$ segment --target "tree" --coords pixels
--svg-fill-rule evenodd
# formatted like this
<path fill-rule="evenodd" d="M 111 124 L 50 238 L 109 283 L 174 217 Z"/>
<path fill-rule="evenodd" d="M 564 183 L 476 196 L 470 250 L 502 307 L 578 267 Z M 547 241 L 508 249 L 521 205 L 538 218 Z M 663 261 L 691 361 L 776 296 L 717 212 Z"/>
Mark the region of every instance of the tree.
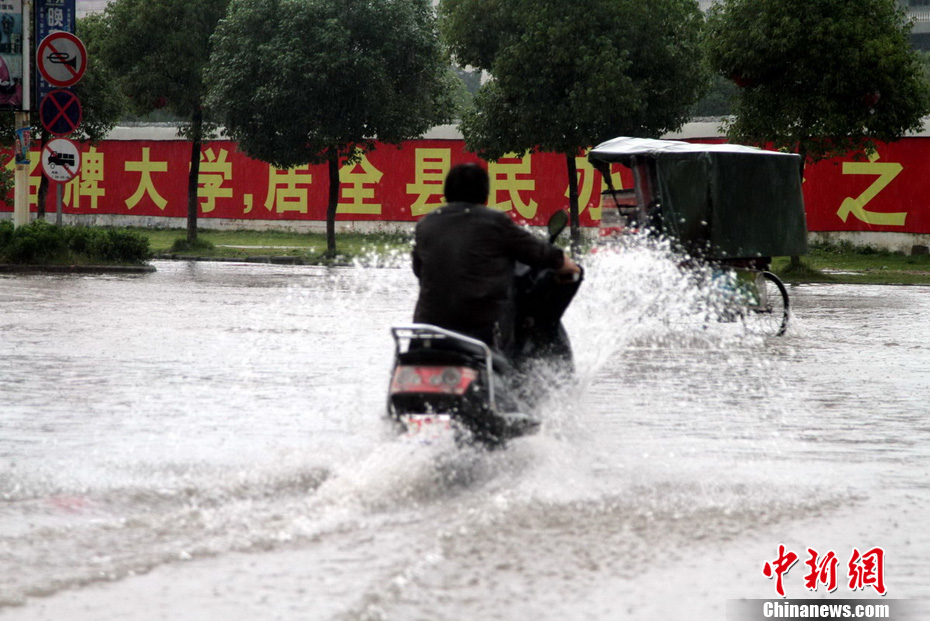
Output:
<path fill-rule="evenodd" d="M 739 88 L 731 81 L 718 75 L 714 75 L 710 89 L 691 109 L 692 117 L 715 117 L 719 118 L 729 116 L 732 108 L 732 101 Z"/>
<path fill-rule="evenodd" d="M 142 113 L 163 107 L 186 121 L 178 132 L 191 141 L 191 155 L 188 179 L 187 240 L 192 244 L 197 240 L 198 188 L 202 141 L 210 135 L 212 127 L 204 115 L 205 88 L 203 78 L 205 66 L 210 55 L 210 38 L 224 14 L 229 0 L 115 0 L 108 5 L 105 12 L 106 33 L 100 47 L 101 59 L 119 80 L 135 108 Z"/>
<path fill-rule="evenodd" d="M 769 145 L 801 154 L 802 174 L 804 163 L 841 155 L 874 150 L 877 141 L 890 142 L 922 127 L 922 116 L 930 110 L 930 92 L 919 57 L 909 44 L 910 25 L 896 0 L 858 0 L 852 3 L 833 0 L 723 0 L 712 9 L 708 18 L 707 47 L 709 60 L 716 71 L 740 87 L 734 103 L 734 117 L 726 131 L 731 141 L 757 145 Z"/>
<path fill-rule="evenodd" d="M 96 13 L 77 20 L 75 34 L 79 37 L 86 47 L 88 59 L 87 69 L 83 77 L 74 87 L 75 93 L 81 102 L 83 111 L 82 120 L 73 137 L 78 140 L 96 142 L 103 140 L 107 133 L 114 127 L 128 107 L 128 100 L 106 64 L 98 61 L 106 31 L 106 24 L 103 14 Z"/>
<path fill-rule="evenodd" d="M 448 121 L 452 111 L 452 75 L 442 55 L 433 11 L 428 0 L 232 0 L 227 17 L 216 32 L 209 74 L 210 101 L 229 134 L 247 155 L 281 168 L 328 163 L 329 192 L 326 216 L 327 254 L 335 255 L 335 220 L 339 197 L 339 172 L 341 163 L 357 162 L 376 140 L 391 144 L 419 136 L 432 126 Z"/>
<path fill-rule="evenodd" d="M 493 161 L 511 152 L 521 153 L 547 151 L 564 154 L 568 172 L 573 241 L 578 242 L 579 226 L 576 156 L 585 148 L 619 135 L 654 137 L 681 127 L 689 117 L 689 109 L 706 88 L 708 75 L 701 62 L 700 35 L 703 20 L 695 0 L 579 0 L 442 0 L 440 6 L 441 28 L 457 63 L 485 70 L 493 77 L 479 89 L 472 112 L 466 113 L 461 126 L 468 148 Z"/>

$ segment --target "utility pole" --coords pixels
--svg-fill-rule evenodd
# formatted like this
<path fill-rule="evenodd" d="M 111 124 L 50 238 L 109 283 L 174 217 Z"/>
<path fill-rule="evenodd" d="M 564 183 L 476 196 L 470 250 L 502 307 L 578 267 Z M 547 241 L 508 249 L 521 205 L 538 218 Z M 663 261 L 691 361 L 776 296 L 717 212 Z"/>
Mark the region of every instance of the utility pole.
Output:
<path fill-rule="evenodd" d="M 15 125 L 17 131 L 30 127 L 30 114 L 32 94 L 31 74 L 32 70 L 31 35 L 31 26 L 33 22 L 32 12 L 32 0 L 23 0 L 22 8 L 23 12 L 22 26 L 23 30 L 22 56 L 23 60 L 23 96 L 22 109 L 15 112 Z M 29 224 L 30 164 L 26 158 L 17 158 L 14 175 L 14 228 Z"/>

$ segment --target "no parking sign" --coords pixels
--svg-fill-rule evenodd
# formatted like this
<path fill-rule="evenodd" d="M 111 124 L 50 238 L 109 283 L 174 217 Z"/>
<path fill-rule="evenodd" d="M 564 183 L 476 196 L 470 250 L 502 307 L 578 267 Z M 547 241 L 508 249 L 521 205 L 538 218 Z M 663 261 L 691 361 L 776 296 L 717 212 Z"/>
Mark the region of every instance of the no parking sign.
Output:
<path fill-rule="evenodd" d="M 50 92 L 42 98 L 39 110 L 40 119 L 44 128 L 53 135 L 62 136 L 72 133 L 80 124 L 82 117 L 82 107 L 77 96 L 69 90 L 59 89 Z"/>

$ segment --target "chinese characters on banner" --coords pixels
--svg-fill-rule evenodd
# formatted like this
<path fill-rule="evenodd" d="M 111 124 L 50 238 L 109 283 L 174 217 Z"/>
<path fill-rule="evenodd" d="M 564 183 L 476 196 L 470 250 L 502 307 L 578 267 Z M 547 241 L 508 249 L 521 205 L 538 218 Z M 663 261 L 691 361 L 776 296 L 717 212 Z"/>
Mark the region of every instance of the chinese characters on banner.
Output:
<path fill-rule="evenodd" d="M 869 159 L 825 161 L 806 168 L 804 186 L 809 231 L 879 231 L 930 233 L 930 207 L 923 198 L 930 195 L 930 175 L 923 174 L 924 162 L 930 160 L 930 139 L 910 138 L 880 147 Z M 181 141 L 113 140 L 81 145 L 83 165 L 79 177 L 65 186 L 64 213 L 137 215 L 185 218 L 189 143 Z M 398 147 L 383 144 L 340 170 L 339 221 L 414 221 L 441 205 L 444 174 L 455 164 L 480 160 L 466 151 L 462 140 L 412 140 Z M 202 148 L 199 187 L 202 218 L 324 221 L 327 201 L 328 176 L 324 165 L 279 170 L 243 155 L 231 141 L 211 141 Z M 491 180 L 491 205 L 510 214 L 519 222 L 543 225 L 553 211 L 569 207 L 565 158 L 559 154 L 536 153 L 519 156 L 512 155 L 486 164 Z M 603 184 L 602 175 L 593 169 L 582 154 L 577 159 L 580 217 L 582 226 L 596 226 L 600 220 L 599 197 Z M 629 188 L 633 178 L 625 167 L 616 164 L 612 172 L 614 186 Z M 40 171 L 33 170 L 31 200 L 35 204 Z"/>
<path fill-rule="evenodd" d="M 148 140 L 144 141 L 106 141 L 93 145 L 82 145 L 82 167 L 79 177 L 65 186 L 63 200 L 64 213 L 185 217 L 189 150 L 189 142 Z M 362 155 L 358 162 L 342 166 L 338 220 L 413 221 L 442 205 L 444 176 L 454 164 L 479 161 L 474 155 L 465 152 L 462 140 L 421 140 L 407 142 L 400 148 L 384 144 Z M 329 189 L 326 165 L 305 165 L 283 171 L 243 155 L 231 141 L 208 141 L 202 149 L 199 179 L 200 216 L 208 218 L 270 220 L 324 220 Z M 551 212 L 568 207 L 568 186 L 563 156 L 534 153 L 523 157 L 507 157 L 488 165 L 491 181 L 491 205 L 512 215 L 519 222 L 543 225 Z M 580 193 L 587 200 L 580 208 L 583 225 L 597 225 L 601 176 L 582 157 L 578 158 Z M 35 205 L 39 181 L 38 170 L 32 178 L 31 199 Z M 614 178 L 622 183 L 619 173 Z"/>
<path fill-rule="evenodd" d="M 848 561 L 843 565 L 833 550 L 821 556 L 815 549 L 807 548 L 806 571 L 803 580 L 804 586 L 811 591 L 816 591 L 822 585 L 828 593 L 837 590 L 841 577 L 850 591 L 856 591 L 871 587 L 881 596 L 887 593 L 884 580 L 884 550 L 878 546 L 862 552 L 857 547 L 853 549 Z M 795 552 L 787 550 L 784 545 L 779 545 L 777 557 L 773 560 L 765 562 L 762 572 L 765 577 L 775 580 L 775 590 L 780 597 L 786 597 L 784 578 L 800 558 Z"/>
<path fill-rule="evenodd" d="M 926 163 L 930 154 L 930 141 L 925 138 L 906 138 L 897 142 L 879 146 L 877 152 L 859 160 L 844 159 L 826 160 L 811 168 L 804 185 L 806 201 L 817 209 L 808 209 L 808 229 L 816 231 L 870 231 L 924 233 L 930 233 L 930 177 L 926 173 Z"/>

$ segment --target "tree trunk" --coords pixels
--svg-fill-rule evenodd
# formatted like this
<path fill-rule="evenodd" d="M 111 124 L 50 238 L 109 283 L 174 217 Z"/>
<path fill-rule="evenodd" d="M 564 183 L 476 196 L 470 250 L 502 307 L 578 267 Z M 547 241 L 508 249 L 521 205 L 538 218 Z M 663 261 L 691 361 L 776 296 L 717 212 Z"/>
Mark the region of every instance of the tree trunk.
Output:
<path fill-rule="evenodd" d="M 578 184 L 576 160 L 574 153 L 565 153 L 568 174 L 569 192 L 569 209 L 571 233 L 571 252 L 573 257 L 577 257 L 580 251 L 580 225 L 578 200 L 579 196 L 578 191 Z"/>
<path fill-rule="evenodd" d="M 197 225 L 199 202 L 199 177 L 203 131 L 203 112 L 199 108 L 192 116 L 191 135 L 191 149 L 190 168 L 188 184 L 187 229 L 187 241 L 191 246 L 197 241 L 198 229 Z"/>
<path fill-rule="evenodd" d="M 338 150 L 333 148 L 329 152 L 328 164 L 329 180 L 329 193 L 326 217 L 327 256 L 333 259 L 336 255 L 335 226 L 335 222 L 340 190 L 339 165 L 339 155 Z"/>
<path fill-rule="evenodd" d="M 43 172 L 40 176 L 40 182 L 37 195 L 37 211 L 36 218 L 43 220 L 46 218 L 46 207 L 48 192 L 50 186 L 50 182 L 48 178 Z M 40 145 L 40 154 L 41 152 L 41 143 Z"/>
<path fill-rule="evenodd" d="M 48 178 L 44 173 L 43 167 L 41 161 L 43 150 L 46 141 L 45 130 L 39 130 L 34 133 L 31 147 L 38 150 L 40 177 L 40 182 L 37 194 L 37 209 L 36 218 L 42 220 L 46 219 L 46 207 L 48 192 L 50 186 L 50 182 Z"/>

